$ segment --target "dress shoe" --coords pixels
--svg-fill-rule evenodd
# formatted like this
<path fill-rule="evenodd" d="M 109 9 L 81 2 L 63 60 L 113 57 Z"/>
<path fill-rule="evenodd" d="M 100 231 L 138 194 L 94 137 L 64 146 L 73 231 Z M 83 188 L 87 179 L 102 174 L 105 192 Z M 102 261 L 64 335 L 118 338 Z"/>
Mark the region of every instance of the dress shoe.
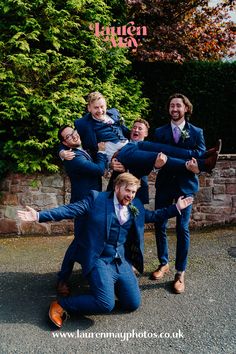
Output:
<path fill-rule="evenodd" d="M 220 154 L 222 146 L 222 141 L 223 140 L 219 139 L 216 145 L 217 146 L 215 146 L 212 148 L 206 151 L 205 155 L 204 156 L 205 158 L 209 157 L 216 152 L 218 152 L 218 154 Z"/>
<path fill-rule="evenodd" d="M 64 320 L 68 317 L 68 315 L 66 311 L 59 305 L 57 301 L 53 301 L 50 306 L 49 311 L 49 317 L 52 322 L 59 328 L 61 328 Z"/>
<path fill-rule="evenodd" d="M 204 171 L 208 173 L 211 173 L 213 169 L 214 169 L 219 156 L 219 153 L 218 152 L 214 152 L 213 154 L 204 160 Z"/>
<path fill-rule="evenodd" d="M 173 286 L 174 292 L 177 294 L 183 293 L 185 291 L 184 276 L 184 272 L 180 272 L 182 273 L 176 273 Z"/>
<path fill-rule="evenodd" d="M 163 278 L 165 274 L 169 272 L 169 265 L 167 264 L 163 265 L 159 265 L 159 267 L 152 273 L 151 278 L 151 279 L 155 280 L 159 280 Z"/>
<path fill-rule="evenodd" d="M 69 296 L 70 292 L 69 286 L 68 285 L 65 281 L 61 280 L 59 281 L 58 282 L 56 288 L 57 294 L 64 297 Z"/>

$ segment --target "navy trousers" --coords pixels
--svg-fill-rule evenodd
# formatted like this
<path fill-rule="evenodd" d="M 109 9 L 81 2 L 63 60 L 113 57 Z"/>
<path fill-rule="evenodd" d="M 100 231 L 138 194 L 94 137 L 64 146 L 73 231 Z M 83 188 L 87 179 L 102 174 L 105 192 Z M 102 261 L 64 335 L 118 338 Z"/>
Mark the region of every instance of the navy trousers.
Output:
<path fill-rule="evenodd" d="M 176 234 L 177 238 L 176 253 L 175 267 L 177 271 L 185 271 L 187 266 L 187 261 L 188 253 L 190 245 L 190 240 L 189 223 L 192 209 L 192 205 L 191 205 L 181 211 L 181 214 L 176 217 Z M 168 252 L 168 242 L 166 230 L 167 228 L 168 219 L 163 221 L 155 224 L 156 233 L 156 237 L 157 251 L 159 261 L 161 265 L 165 265 L 169 261 Z M 155 209 L 166 207 L 172 204 L 172 202 L 177 200 L 183 194 L 180 190 L 178 191 L 176 190 L 176 186 L 170 184 L 166 190 L 161 190 L 156 192 Z M 193 196 L 191 193 L 187 196 Z"/>
<path fill-rule="evenodd" d="M 67 282 L 72 272 L 74 266 L 75 260 L 74 255 L 77 248 L 77 245 L 75 237 L 74 239 L 71 243 L 67 249 L 61 266 L 61 270 L 58 273 L 58 281 L 62 281 Z"/>
<path fill-rule="evenodd" d="M 138 142 L 138 147 L 140 150 L 156 152 L 162 152 L 169 156 L 187 160 L 191 159 L 192 157 L 197 158 L 203 159 L 204 157 L 205 152 L 201 153 L 200 154 L 198 150 L 182 148 L 177 146 L 170 145 L 162 143 L 145 141 L 140 141 L 142 142 Z"/>
<path fill-rule="evenodd" d="M 115 305 L 115 295 L 116 295 L 122 308 L 127 311 L 134 311 L 140 306 L 141 300 L 140 290 L 137 279 L 132 269 L 132 267 L 127 261 L 123 260 L 122 262 L 112 261 L 111 263 L 107 263 L 102 259 L 98 259 L 94 267 L 88 276 L 88 279 L 90 287 L 90 294 L 79 295 L 60 299 L 59 304 L 67 311 L 77 312 L 80 314 L 93 314 L 111 312 Z"/>
<path fill-rule="evenodd" d="M 136 177 L 141 178 L 141 177 L 149 174 L 152 170 L 154 166 L 155 161 L 159 152 L 162 152 L 168 155 L 167 164 L 163 167 L 176 172 L 182 172 L 186 170 L 185 164 L 187 160 L 193 158 L 190 155 L 189 150 L 163 144 L 147 142 L 140 142 L 136 144 L 134 143 L 129 143 L 120 149 L 116 157 L 128 170 L 132 170 L 132 172 Z M 200 170 L 204 171 L 204 159 L 197 159 Z M 161 145 L 162 149 L 159 149 Z"/>
<path fill-rule="evenodd" d="M 74 221 L 74 234 L 75 236 L 73 240 L 66 251 L 61 267 L 61 269 L 58 273 L 58 281 L 62 281 L 67 282 L 68 280 L 71 275 L 74 265 L 75 261 L 78 261 L 77 257 L 78 241 L 79 236 L 83 231 L 83 224 L 84 226 L 83 220 L 76 218 Z"/>

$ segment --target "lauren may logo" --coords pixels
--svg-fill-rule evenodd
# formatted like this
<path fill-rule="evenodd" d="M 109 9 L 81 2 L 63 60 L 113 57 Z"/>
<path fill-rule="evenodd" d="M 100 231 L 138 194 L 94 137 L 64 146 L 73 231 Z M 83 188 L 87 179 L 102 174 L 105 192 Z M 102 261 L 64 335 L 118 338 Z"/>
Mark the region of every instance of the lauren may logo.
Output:
<path fill-rule="evenodd" d="M 147 26 L 135 26 L 135 23 L 132 21 L 127 24 L 122 26 L 114 27 L 106 27 L 102 26 L 98 23 L 92 24 L 88 27 L 93 31 L 96 37 L 103 37 L 105 41 L 110 42 L 112 47 L 118 47 L 123 48 L 127 47 L 132 48 L 137 48 L 140 41 L 142 37 L 147 36 Z"/>

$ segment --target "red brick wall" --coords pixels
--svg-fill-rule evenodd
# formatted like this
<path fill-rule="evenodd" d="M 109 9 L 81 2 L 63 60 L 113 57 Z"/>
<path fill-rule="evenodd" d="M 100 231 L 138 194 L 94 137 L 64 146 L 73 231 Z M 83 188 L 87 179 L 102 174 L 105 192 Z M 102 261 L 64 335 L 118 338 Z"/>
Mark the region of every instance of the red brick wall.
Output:
<path fill-rule="evenodd" d="M 73 232 L 73 221 L 63 221 L 55 223 L 30 223 L 20 222 L 16 217 L 16 210 L 22 208 L 26 205 L 32 206 L 38 210 L 56 207 L 62 204 L 69 202 L 70 196 L 70 184 L 68 179 L 64 174 L 46 175 L 39 174 L 31 175 L 11 174 L 0 183 L 0 235 L 8 235 L 13 234 L 18 235 L 37 234 L 41 235 L 46 234 L 67 234 Z M 200 228 L 205 226 L 222 225 L 230 223 L 236 223 L 236 155 L 221 155 L 216 167 L 212 175 L 204 174 L 200 175 L 200 190 L 194 201 L 193 210 L 190 224 L 192 228 Z M 151 211 L 154 207 L 154 198 L 155 192 L 154 183 L 155 179 L 152 174 L 149 179 L 150 195 L 150 203 L 148 207 Z M 170 222 L 170 227 L 174 227 L 175 222 L 173 218 Z M 104 188 L 107 183 L 104 179 Z"/>

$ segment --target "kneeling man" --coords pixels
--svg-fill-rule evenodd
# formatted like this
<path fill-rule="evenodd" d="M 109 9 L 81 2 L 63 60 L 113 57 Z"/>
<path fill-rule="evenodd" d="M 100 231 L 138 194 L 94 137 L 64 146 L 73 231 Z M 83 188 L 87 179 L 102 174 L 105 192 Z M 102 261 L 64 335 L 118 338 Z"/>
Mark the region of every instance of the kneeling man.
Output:
<path fill-rule="evenodd" d="M 138 198 L 134 200 L 137 190 L 140 186 L 140 181 L 130 173 L 123 173 L 118 176 L 114 184 L 114 192 L 102 192 L 92 191 L 88 197 L 78 202 L 45 211 L 38 212 L 28 206 L 26 211 L 17 211 L 20 219 L 26 221 L 59 221 L 63 219 L 79 218 L 83 216 L 84 232 L 79 234 L 77 255 L 82 268 L 83 275 L 88 279 L 90 287 L 90 294 L 86 294 L 66 297 L 52 302 L 49 311 L 49 318 L 58 328 L 62 327 L 64 314 L 68 311 L 80 314 L 93 314 L 110 312 L 115 307 L 115 294 L 122 308 L 127 311 L 134 311 L 139 307 L 141 300 L 140 291 L 137 279 L 132 269 L 132 264 L 139 272 L 143 273 L 144 231 L 144 224 L 158 221 L 178 215 L 183 209 L 192 204 L 193 198 L 189 197 L 185 198 L 180 197 L 175 205 L 153 211 L 146 210 Z"/>

